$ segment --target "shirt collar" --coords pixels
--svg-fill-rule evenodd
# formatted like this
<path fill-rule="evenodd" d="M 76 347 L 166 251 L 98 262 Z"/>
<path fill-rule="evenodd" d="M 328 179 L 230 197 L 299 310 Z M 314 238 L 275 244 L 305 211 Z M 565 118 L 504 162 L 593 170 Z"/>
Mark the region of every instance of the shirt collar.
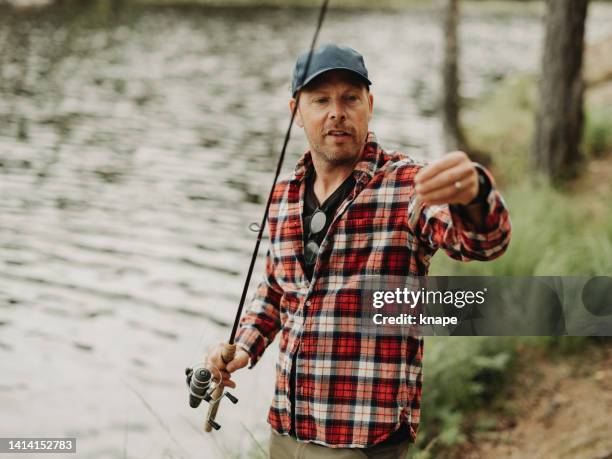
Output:
<path fill-rule="evenodd" d="M 354 167 L 353 174 L 357 182 L 367 183 L 375 173 L 377 166 L 380 152 L 378 143 L 375 134 L 370 131 L 367 136 L 365 144 L 359 161 Z M 312 165 L 312 153 L 308 149 L 298 161 L 293 176 L 290 180 L 299 182 L 303 180 L 307 172 Z"/>

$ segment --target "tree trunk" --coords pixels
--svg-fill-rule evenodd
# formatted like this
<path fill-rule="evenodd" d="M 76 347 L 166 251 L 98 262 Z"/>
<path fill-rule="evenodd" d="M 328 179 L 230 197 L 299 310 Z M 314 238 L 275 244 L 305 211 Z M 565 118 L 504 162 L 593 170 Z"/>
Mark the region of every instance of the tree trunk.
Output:
<path fill-rule="evenodd" d="M 457 150 L 466 150 L 465 139 L 461 127 L 459 117 L 459 92 L 458 59 L 459 49 L 458 40 L 459 0 L 445 0 L 443 19 L 443 28 L 445 36 L 444 43 L 444 56 L 442 72 L 443 74 L 443 129 L 446 151 Z"/>
<path fill-rule="evenodd" d="M 540 98 L 532 158 L 533 166 L 555 182 L 574 176 L 581 158 L 580 148 L 583 124 L 583 101 L 584 85 L 582 77 L 583 47 L 588 0 L 546 0 L 546 32 L 542 63 L 542 72 L 539 89 Z"/>

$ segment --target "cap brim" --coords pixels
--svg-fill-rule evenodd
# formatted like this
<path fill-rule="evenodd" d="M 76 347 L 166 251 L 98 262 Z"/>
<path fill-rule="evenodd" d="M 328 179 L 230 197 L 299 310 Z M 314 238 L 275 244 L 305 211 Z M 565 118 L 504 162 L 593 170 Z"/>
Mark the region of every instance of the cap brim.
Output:
<path fill-rule="evenodd" d="M 351 72 L 361 78 L 365 82 L 369 85 L 373 84 L 371 81 L 360 73 L 352 69 L 345 67 L 338 67 L 334 66 L 334 67 L 325 68 L 320 70 L 312 75 L 299 86 L 294 90 L 293 97 L 300 90 L 306 86 L 316 78 L 322 74 L 332 70 L 346 70 Z"/>

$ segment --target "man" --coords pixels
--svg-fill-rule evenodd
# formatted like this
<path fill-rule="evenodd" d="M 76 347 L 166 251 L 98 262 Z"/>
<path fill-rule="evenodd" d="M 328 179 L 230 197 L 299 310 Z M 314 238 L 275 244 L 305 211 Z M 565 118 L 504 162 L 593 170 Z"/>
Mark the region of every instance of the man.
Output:
<path fill-rule="evenodd" d="M 236 387 L 229 374 L 251 362 L 251 369 L 280 331 L 280 357 L 277 365 L 276 388 L 268 418 L 271 425 L 270 458 L 314 457 L 347 458 L 401 458 L 416 437 L 420 414 L 423 344 L 422 337 L 360 334 L 358 314 L 363 276 L 425 276 L 432 256 L 439 247 L 458 260 L 490 260 L 503 254 L 510 240 L 509 214 L 489 172 L 460 152 L 453 152 L 425 167 L 405 155 L 385 153 L 367 127 L 373 113 L 374 96 L 369 92 L 370 81 L 362 56 L 353 49 L 327 44 L 316 49 L 305 74 L 306 52 L 299 57 L 294 70 L 290 110 L 298 104 L 296 123 L 304 129 L 310 148 L 299 161 L 292 177 L 275 186 L 269 217 L 270 247 L 267 254 L 265 275 L 241 324 L 236 340 L 236 357 L 226 365 L 220 357 L 221 345 L 210 352 L 209 360 L 222 370 L 225 385 Z"/>

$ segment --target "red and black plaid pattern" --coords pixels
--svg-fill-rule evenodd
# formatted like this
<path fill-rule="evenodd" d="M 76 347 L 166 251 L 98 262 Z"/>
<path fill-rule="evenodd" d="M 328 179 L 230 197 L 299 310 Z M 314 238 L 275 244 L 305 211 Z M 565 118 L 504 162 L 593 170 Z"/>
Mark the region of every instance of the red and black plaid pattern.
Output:
<path fill-rule="evenodd" d="M 388 154 L 379 147 L 371 132 L 360 160 L 353 173 L 357 181 L 354 190 L 339 208 L 327 235 L 322 244 L 311 283 L 304 274 L 302 220 L 304 193 L 304 175 L 312 163 L 309 151 L 301 158 L 292 177 L 276 186 L 269 215 L 270 248 L 267 253 L 265 273 L 249 309 L 242 318 L 236 342 L 251 354 L 251 368 L 280 331 L 280 356 L 276 368 L 276 386 L 268 421 L 277 432 L 288 435 L 291 425 L 291 409 L 288 390 L 292 359 L 296 352 L 296 432 L 298 439 L 333 447 L 367 447 L 383 441 L 404 422 L 408 425 L 411 438 L 415 440 L 419 423 L 422 380 L 423 337 L 377 335 L 362 332 L 360 313 L 362 306 L 362 283 L 365 276 L 423 276 L 427 274 L 431 256 L 440 248 L 453 258 L 460 260 L 491 260 L 501 255 L 509 243 L 511 228 L 508 212 L 490 174 L 485 171 L 493 187 L 487 199 L 485 226 L 477 230 L 459 206 L 424 206 L 416 202 L 413 179 L 423 165 L 400 153 Z"/>

